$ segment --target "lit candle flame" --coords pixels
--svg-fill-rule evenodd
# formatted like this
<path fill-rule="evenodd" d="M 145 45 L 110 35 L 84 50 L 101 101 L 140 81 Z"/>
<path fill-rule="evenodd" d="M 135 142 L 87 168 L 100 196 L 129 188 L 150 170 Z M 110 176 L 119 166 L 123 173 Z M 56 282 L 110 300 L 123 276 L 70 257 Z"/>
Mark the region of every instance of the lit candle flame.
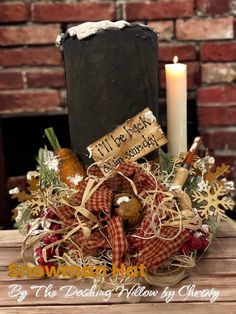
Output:
<path fill-rule="evenodd" d="M 178 57 L 176 55 L 173 59 L 173 62 L 174 64 L 178 63 Z"/>

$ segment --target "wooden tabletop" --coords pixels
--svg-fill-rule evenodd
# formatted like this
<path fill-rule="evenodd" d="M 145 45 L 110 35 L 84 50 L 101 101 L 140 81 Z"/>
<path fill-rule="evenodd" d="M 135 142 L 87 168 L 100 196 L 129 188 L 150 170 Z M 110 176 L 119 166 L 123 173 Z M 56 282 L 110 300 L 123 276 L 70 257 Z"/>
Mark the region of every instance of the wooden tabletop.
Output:
<path fill-rule="evenodd" d="M 169 287 L 168 291 L 172 291 L 175 294 L 171 302 L 167 303 L 161 297 L 165 288 L 153 288 L 158 291 L 157 296 L 143 297 L 139 300 L 139 303 L 130 303 L 136 301 L 135 297 L 128 300 L 125 293 L 121 297 L 114 293 L 108 301 L 104 301 L 101 296 L 88 296 L 84 297 L 76 296 L 65 298 L 65 292 L 60 291 L 60 287 L 72 285 L 75 292 L 92 286 L 87 280 L 82 282 L 77 279 L 44 279 L 10 278 L 8 275 L 8 265 L 14 262 L 18 263 L 22 263 L 20 255 L 22 239 L 22 236 L 15 230 L 0 231 L 0 314 L 7 314 L 20 313 L 29 314 L 55 314 L 102 313 L 133 313 L 137 314 L 142 313 L 164 313 L 162 314 L 172 313 L 181 314 L 185 313 L 198 314 L 211 312 L 215 314 L 236 314 L 236 230 L 223 222 L 219 228 L 216 238 L 205 255 L 192 270 L 190 276 L 175 287 Z M 13 288 L 20 290 L 23 297 L 27 291 L 27 294 L 23 301 L 18 302 L 17 297 L 8 295 Z M 56 293 L 54 297 L 44 296 L 45 290 L 50 285 Z M 194 296 L 190 294 L 184 302 L 184 295 L 188 286 Z M 210 300 L 216 291 L 220 292 L 215 301 L 211 303 Z M 37 298 L 35 286 L 44 286 L 40 290 Z M 195 294 L 206 294 L 200 297 Z"/>

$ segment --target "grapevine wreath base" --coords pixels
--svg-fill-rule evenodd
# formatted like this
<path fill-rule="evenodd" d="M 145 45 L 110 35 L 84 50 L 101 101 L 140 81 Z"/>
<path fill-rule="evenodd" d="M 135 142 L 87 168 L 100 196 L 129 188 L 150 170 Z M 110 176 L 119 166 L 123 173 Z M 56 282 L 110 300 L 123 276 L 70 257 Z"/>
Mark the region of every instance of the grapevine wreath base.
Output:
<path fill-rule="evenodd" d="M 121 266 L 122 262 L 126 266 L 143 264 L 145 268 L 145 281 L 153 285 L 168 286 L 176 284 L 186 276 L 186 270 L 194 266 L 196 262 L 208 248 L 216 232 L 217 227 L 221 219 L 230 221 L 225 214 L 225 210 L 233 209 L 234 203 L 230 196 L 233 186 L 231 182 L 222 177 L 229 172 L 229 166 L 223 165 L 215 169 L 214 158 L 207 156 L 200 158 L 196 156 L 187 180 L 182 189 L 172 189 L 173 179 L 185 156 L 184 152 L 175 158 L 160 150 L 160 159 L 150 162 L 145 160 L 141 163 L 124 163 L 107 176 L 103 176 L 96 164 L 92 165 L 85 171 L 74 167 L 77 161 L 71 162 L 75 157 L 70 150 L 65 151 L 54 145 L 54 152 L 50 151 L 45 147 L 39 151 L 37 171 L 30 171 L 27 175 L 28 191 L 11 190 L 12 197 L 21 201 L 14 211 L 17 227 L 25 234 L 25 238 L 22 249 L 22 256 L 26 263 L 25 252 L 33 247 L 35 264 L 44 266 L 77 265 L 82 267 L 86 265 L 105 265 L 109 271 L 113 265 Z M 100 278 L 100 282 L 110 283 L 115 285 L 121 282 L 135 282 L 136 278 L 114 278 L 108 270 L 106 278 Z M 69 164 L 69 172 L 65 176 L 66 168 Z"/>

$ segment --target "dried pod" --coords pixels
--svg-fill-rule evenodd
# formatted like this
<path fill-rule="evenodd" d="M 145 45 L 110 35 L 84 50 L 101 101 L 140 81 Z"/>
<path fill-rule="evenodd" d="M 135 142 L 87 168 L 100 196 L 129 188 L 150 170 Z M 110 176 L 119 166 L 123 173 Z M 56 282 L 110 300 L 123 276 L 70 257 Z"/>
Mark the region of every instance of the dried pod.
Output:
<path fill-rule="evenodd" d="M 118 216 L 122 218 L 124 222 L 124 226 L 130 228 L 134 227 L 140 223 L 142 219 L 143 215 L 143 208 L 142 204 L 138 199 L 138 198 L 130 194 L 126 193 L 120 193 L 122 194 L 117 194 L 114 198 L 114 212 L 113 210 L 114 215 Z"/>

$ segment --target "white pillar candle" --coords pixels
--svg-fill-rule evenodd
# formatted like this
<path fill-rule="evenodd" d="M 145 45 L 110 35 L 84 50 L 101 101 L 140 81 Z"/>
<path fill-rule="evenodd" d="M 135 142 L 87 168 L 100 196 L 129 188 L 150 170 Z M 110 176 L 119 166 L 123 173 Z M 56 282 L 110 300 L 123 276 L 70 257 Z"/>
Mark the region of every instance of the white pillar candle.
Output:
<path fill-rule="evenodd" d="M 166 83 L 167 103 L 167 126 L 168 148 L 168 152 L 173 155 L 177 155 L 182 152 L 187 152 L 187 68 L 186 64 L 178 63 L 178 57 L 175 56 L 173 60 L 173 64 L 165 64 Z"/>

